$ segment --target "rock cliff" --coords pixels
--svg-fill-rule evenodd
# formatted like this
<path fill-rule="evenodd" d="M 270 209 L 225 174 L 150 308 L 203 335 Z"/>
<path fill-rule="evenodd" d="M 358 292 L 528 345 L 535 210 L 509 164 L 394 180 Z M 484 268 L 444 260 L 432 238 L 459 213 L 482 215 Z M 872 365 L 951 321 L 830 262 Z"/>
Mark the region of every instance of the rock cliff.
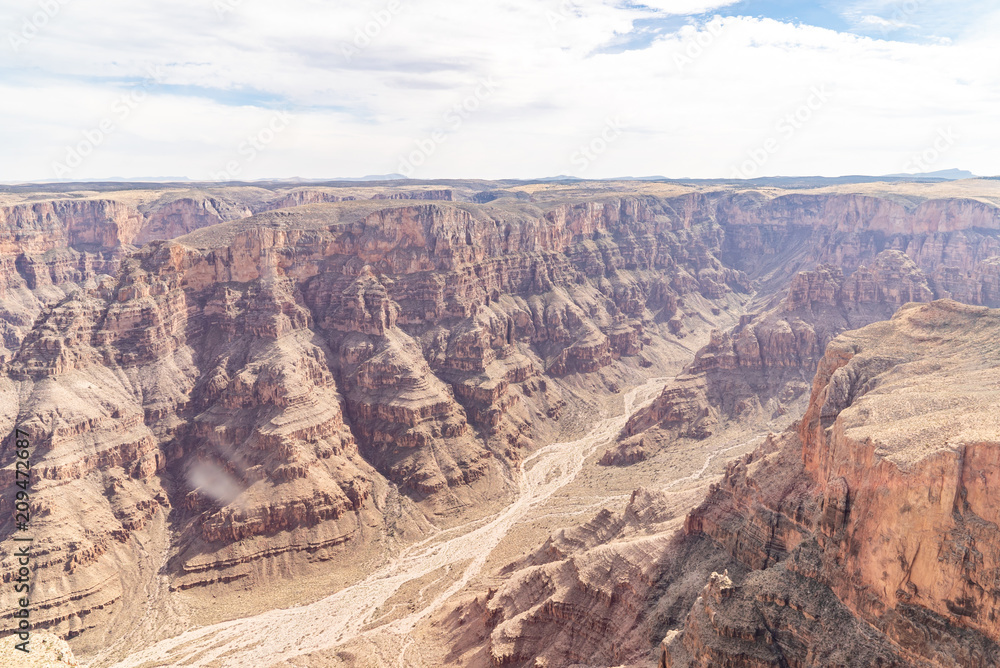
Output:
<path fill-rule="evenodd" d="M 809 380 L 828 343 L 839 333 L 889 318 L 902 304 L 954 296 L 957 287 L 960 299 L 973 304 L 997 305 L 987 276 L 996 262 L 989 257 L 976 264 L 976 270 L 950 285 L 939 277 L 961 273 L 946 263 L 958 261 L 943 255 L 935 260 L 919 254 L 916 260 L 900 250 L 881 250 L 868 265 L 863 264 L 846 276 L 842 267 L 822 264 L 793 276 L 783 299 L 777 305 L 772 297 L 758 313 L 744 316 L 732 330 L 713 333 L 710 343 L 698 352 L 686 371 L 665 387 L 662 397 L 628 421 L 619 451 L 634 449 L 643 432 L 656 428 L 644 441 L 655 444 L 675 437 L 703 438 L 732 422 L 744 424 L 769 421 L 799 409 L 806 396 Z M 611 453 L 608 461 L 628 461 Z M 812 250 L 827 253 L 831 250 L 820 246 Z M 928 270 L 922 270 L 916 262 L 921 259 Z"/>
<path fill-rule="evenodd" d="M 177 192 L 120 192 L 101 195 L 72 193 L 72 197 L 0 206 L 0 359 L 9 358 L 18 347 L 27 330 L 43 308 L 52 305 L 78 286 L 92 284 L 103 276 L 116 275 L 121 258 L 135 246 L 154 240 L 169 240 L 202 228 L 248 217 L 256 213 L 316 203 L 349 201 L 358 199 L 453 200 L 452 190 L 410 190 L 388 193 L 367 189 L 358 189 L 343 194 L 327 189 L 304 188 L 276 191 L 246 187 L 207 189 Z"/>
<path fill-rule="evenodd" d="M 85 653 L 120 638 L 143 618 L 147 599 L 164 609 L 238 591 L 263 599 L 303 575 L 321 578 L 326 591 L 428 532 L 486 513 L 509 498 L 521 459 L 626 380 L 649 376 L 713 336 L 657 401 L 629 421 L 621 447 L 604 454 L 605 466 L 646 461 L 672 438 L 701 438 L 728 424 L 751 423 L 809 408 L 799 430 L 782 434 L 729 472 L 680 534 L 676 502 L 656 491 L 637 491 L 622 514 L 602 513 L 584 527 L 562 532 L 506 569 L 494 588 L 450 607 L 451 662 L 467 665 L 634 661 L 671 629 L 662 657 L 673 665 L 829 665 L 857 655 L 876 665 L 989 665 L 995 655 L 991 482 L 992 424 L 973 418 L 991 396 L 993 312 L 948 302 L 906 307 L 894 320 L 847 335 L 841 332 L 889 318 L 901 305 L 944 297 L 993 306 L 1000 298 L 1000 217 L 983 201 L 729 191 L 662 196 L 614 192 L 575 197 L 471 185 L 446 189 L 224 188 L 18 202 L 0 210 L 0 433 L 24 429 L 33 443 L 36 624 L 70 638 Z M 0 562 L 10 574 L 10 497 L 0 497 Z M 12 487 L 14 454 L 3 448 L 0 483 Z M 737 326 L 738 308 L 757 295 Z M 968 389 L 946 396 L 949 383 Z"/>
<path fill-rule="evenodd" d="M 996 623 L 998 593 L 991 580 L 997 569 L 997 510 L 988 493 L 1000 436 L 992 406 L 998 391 L 996 333 L 1000 328 L 1000 312 L 939 300 L 929 305 L 908 305 L 891 320 L 837 337 L 830 345 L 817 371 L 807 412 L 797 428 L 772 439 L 753 454 L 733 464 L 702 505 L 686 519 L 687 541 L 708 541 L 751 572 L 720 591 L 717 582 L 709 583 L 680 630 L 664 642 L 663 666 L 778 666 L 782 665 L 989 666 L 1000 660 Z"/>
<path fill-rule="evenodd" d="M 671 528 L 677 525 L 667 495 L 642 488 L 634 493 L 621 514 L 604 510 L 583 526 L 558 531 L 530 555 L 505 567 L 498 582 L 485 592 L 458 600 L 436 623 L 436 631 L 451 649 L 444 659 L 447 665 L 478 666 L 593 665 L 620 665 L 634 658 L 637 648 L 647 644 L 642 623 L 665 567 L 661 560 L 675 548 Z M 726 557 L 717 557 L 715 563 L 726 563 Z"/>
<path fill-rule="evenodd" d="M 678 230 L 660 221 L 657 201 L 623 199 L 536 212 L 492 206 L 378 200 L 315 204 L 204 227 L 178 239 L 124 251 L 111 274 L 76 282 L 46 304 L 37 304 L 38 315 L 4 367 L 4 429 L 26 429 L 34 446 L 37 545 L 37 624 L 97 645 L 138 613 L 132 591 L 166 573 L 164 597 L 205 587 L 221 596 L 226 587 L 265 588 L 278 579 L 321 571 L 319 565 L 388 540 L 410 541 L 434 521 L 447 524 L 503 498 L 509 486 L 505 474 L 565 407 L 564 382 L 626 363 L 638 370 L 644 342 L 662 338 L 656 324 L 687 294 L 724 304 L 734 290 L 747 290 L 745 277 L 715 259 L 721 236 L 713 223 Z M 2 473 L 10 484 L 15 464 L 8 449 Z M 0 559 L 12 558 L 6 541 Z"/>

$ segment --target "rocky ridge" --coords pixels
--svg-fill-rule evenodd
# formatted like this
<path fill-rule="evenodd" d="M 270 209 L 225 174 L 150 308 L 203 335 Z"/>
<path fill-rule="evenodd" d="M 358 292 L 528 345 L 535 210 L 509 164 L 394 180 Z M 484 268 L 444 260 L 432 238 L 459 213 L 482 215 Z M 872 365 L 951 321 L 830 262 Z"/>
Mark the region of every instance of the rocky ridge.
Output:
<path fill-rule="evenodd" d="M 939 300 L 929 305 L 908 305 L 892 319 L 834 339 L 819 366 L 807 412 L 796 429 L 775 437 L 753 454 L 733 464 L 702 505 L 685 522 L 686 541 L 708 541 L 751 572 L 721 588 L 714 580 L 695 604 L 682 627 L 664 642 L 664 666 L 732 665 L 736 666 L 823 665 L 912 665 L 993 666 L 1000 656 L 995 623 L 997 600 L 990 578 L 996 569 L 996 509 L 986 490 L 997 467 L 990 458 L 1000 440 L 991 406 L 998 391 L 996 333 L 1000 324 L 1000 312 Z"/>
<path fill-rule="evenodd" d="M 747 285 L 739 272 L 724 269 L 711 254 L 719 239 L 713 226 L 674 230 L 657 223 L 655 203 L 628 200 L 569 207 L 538 216 L 440 203 L 347 202 L 312 205 L 205 228 L 178 241 L 153 242 L 119 260 L 116 276 L 85 284 L 43 311 L 4 368 L 4 424 L 26 430 L 35 449 L 38 625 L 98 643 L 95 632 L 114 638 L 116 620 L 131 612 L 129 592 L 154 576 L 157 560 L 167 560 L 168 590 L 177 593 L 205 587 L 250 586 L 316 570 L 336 557 L 385 540 L 409 541 L 428 526 L 421 512 L 445 522 L 505 494 L 505 473 L 566 405 L 559 384 L 576 375 L 601 372 L 630 359 L 633 369 L 658 318 L 677 318 L 676 305 L 688 289 L 723 300 Z M 3 474 L 10 482 L 14 467 L 9 455 Z M 166 535 L 174 546 L 154 547 Z"/>
<path fill-rule="evenodd" d="M 992 409 L 998 390 L 1000 311 L 941 300 L 904 306 L 891 320 L 842 334 L 830 343 L 818 367 L 805 416 L 784 433 L 770 435 L 756 451 L 729 464 L 723 478 L 681 523 L 683 503 L 669 493 L 643 489 L 634 493 L 621 514 L 603 510 L 586 524 L 556 532 L 541 547 L 503 569 L 493 587 L 460 600 L 434 622 L 432 637 L 448 642 L 447 666 L 648 665 L 658 659 L 661 668 L 708 666 L 991 666 L 1000 659 L 995 620 L 996 509 L 987 492 L 997 467 L 990 457 L 1000 440 Z M 650 661 L 647 648 L 665 635 L 656 658 Z"/>
<path fill-rule="evenodd" d="M 410 190 L 389 193 L 360 190 L 355 194 L 339 194 L 328 189 L 303 188 L 277 191 L 255 188 L 226 188 L 166 194 L 154 192 L 115 199 L 119 192 L 104 197 L 74 193 L 62 199 L 23 202 L 0 206 L 0 334 L 0 358 L 9 358 L 42 308 L 54 304 L 78 285 L 92 285 L 103 277 L 116 275 L 119 261 L 136 246 L 150 241 L 171 239 L 208 226 L 245 218 L 261 212 L 314 203 L 348 201 L 358 199 L 453 200 L 451 190 Z"/>
<path fill-rule="evenodd" d="M 730 420 L 747 424 L 784 415 L 796 399 L 805 396 L 811 375 L 829 342 L 840 333 L 886 319 L 907 302 L 930 302 L 936 297 L 927 277 L 908 256 L 899 251 L 881 251 L 870 267 L 863 265 L 846 278 L 840 268 L 825 265 L 794 275 L 785 297 L 777 305 L 757 315 L 746 315 L 731 331 L 714 331 L 709 344 L 697 352 L 693 362 L 666 388 L 659 400 L 631 418 L 623 434 L 629 438 L 657 426 L 668 437 L 705 438 Z M 634 438 L 621 447 L 630 448 Z"/>

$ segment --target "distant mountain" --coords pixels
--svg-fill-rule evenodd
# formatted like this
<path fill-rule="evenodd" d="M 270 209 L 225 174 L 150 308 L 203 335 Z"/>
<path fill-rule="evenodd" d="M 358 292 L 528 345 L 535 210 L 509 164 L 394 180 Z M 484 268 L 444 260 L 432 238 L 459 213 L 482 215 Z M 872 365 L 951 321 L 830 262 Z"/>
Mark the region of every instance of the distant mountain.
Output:
<path fill-rule="evenodd" d="M 373 175 L 368 175 L 360 178 L 352 177 L 329 179 L 313 179 L 316 181 L 350 181 L 354 182 L 381 181 L 407 180 L 409 178 L 403 175 L 393 173 L 395 174 Z"/>
<path fill-rule="evenodd" d="M 4 185 L 52 184 L 85 183 L 168 183 L 193 182 L 193 180 L 185 176 L 177 176 L 173 177 L 115 177 L 84 179 L 46 179 L 31 181 L 12 181 L 4 182 Z"/>
<path fill-rule="evenodd" d="M 795 189 L 882 182 L 918 182 L 931 183 L 978 177 L 968 172 L 957 170 L 946 170 L 941 172 L 876 176 L 852 175 L 834 177 L 812 176 L 788 176 L 762 177 L 744 180 L 738 179 L 672 179 L 671 182 L 689 184 L 727 186 L 758 187 L 764 186 Z"/>
<path fill-rule="evenodd" d="M 85 179 L 49 179 L 33 181 L 14 181 L 4 182 L 3 185 L 55 184 L 84 183 L 130 183 L 134 184 L 149 183 L 217 183 L 209 180 L 197 180 L 185 177 L 116 177 Z M 232 185 L 263 182 L 292 184 L 346 182 L 367 182 L 409 180 L 406 176 L 399 174 L 384 174 L 382 175 L 367 175 L 362 177 L 314 178 L 291 177 L 287 178 L 269 178 L 254 180 L 235 180 L 231 182 L 222 182 Z"/>
<path fill-rule="evenodd" d="M 660 181 L 678 183 L 700 184 L 765 186 L 796 188 L 818 187 L 833 185 L 880 182 L 888 180 L 895 181 L 916 181 L 925 182 L 955 180 L 978 178 L 970 171 L 955 169 L 913 174 L 893 174 L 880 176 L 862 175 L 847 175 L 834 177 L 812 176 L 787 176 L 761 177 L 745 180 L 689 178 L 671 178 L 662 176 L 624 177 L 585 179 L 579 177 L 564 175 L 532 179 L 527 182 L 569 182 L 588 181 L 603 182 L 622 181 Z"/>
<path fill-rule="evenodd" d="M 894 174 L 886 175 L 885 178 L 933 178 L 945 180 L 959 180 L 963 179 L 978 178 L 973 173 L 966 170 L 954 169 L 949 169 L 931 172 L 927 172 L 912 174 Z"/>
<path fill-rule="evenodd" d="M 547 177 L 532 179 L 529 180 L 529 182 L 547 182 L 570 181 L 581 181 L 585 180 L 578 177 L 566 175 L 558 175 L 560 176 Z"/>
<path fill-rule="evenodd" d="M 294 184 L 303 183 L 311 183 L 358 182 L 389 181 L 408 180 L 409 177 L 399 174 L 395 174 L 372 175 L 368 175 L 361 177 L 312 178 L 295 177 L 280 179 L 269 178 L 256 180 L 256 182 L 281 183 L 290 183 Z"/>

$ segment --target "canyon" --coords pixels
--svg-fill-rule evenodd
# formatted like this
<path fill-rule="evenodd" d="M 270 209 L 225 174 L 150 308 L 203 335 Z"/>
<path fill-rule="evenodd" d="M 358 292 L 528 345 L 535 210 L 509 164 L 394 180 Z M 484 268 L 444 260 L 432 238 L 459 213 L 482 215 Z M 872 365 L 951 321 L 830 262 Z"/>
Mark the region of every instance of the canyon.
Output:
<path fill-rule="evenodd" d="M 0 197 L 0 427 L 27 433 L 32 467 L 33 625 L 64 638 L 87 666 L 435 666 L 709 666 L 851 665 L 847 657 L 865 656 L 866 665 L 992 666 L 997 655 L 994 592 L 996 510 L 988 499 L 997 429 L 993 413 L 1000 278 L 1000 186 L 978 182 L 867 184 L 793 190 L 708 184 L 474 182 L 97 188 L 59 193 L 9 187 Z M 0 562 L 7 589 L 14 571 L 13 494 L 0 493 Z M 15 454 L 4 446 L 1 490 L 14 490 Z"/>

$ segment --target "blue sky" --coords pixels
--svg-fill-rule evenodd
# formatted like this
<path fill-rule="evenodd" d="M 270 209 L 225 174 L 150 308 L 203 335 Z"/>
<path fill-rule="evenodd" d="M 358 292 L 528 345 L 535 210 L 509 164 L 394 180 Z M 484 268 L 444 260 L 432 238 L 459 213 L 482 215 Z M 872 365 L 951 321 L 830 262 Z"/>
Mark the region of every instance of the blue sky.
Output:
<path fill-rule="evenodd" d="M 722 7 L 718 13 L 724 16 L 742 15 L 766 17 L 785 22 L 804 23 L 834 30 L 848 30 L 851 22 L 846 18 L 844 10 L 838 8 L 851 4 L 846 2 L 833 3 L 829 2 L 798 2 L 791 0 L 746 0 L 729 7 Z"/>
<path fill-rule="evenodd" d="M 979 18 L 996 10 L 996 4 L 991 0 L 970 2 L 964 1 L 949 2 L 938 0 L 859 0 L 807 2 L 796 2 L 789 0 L 746 0 L 730 7 L 723 8 L 718 12 L 724 16 L 739 14 L 772 18 L 781 21 L 806 24 L 881 39 L 889 39 L 922 43 L 959 39 L 973 27 Z"/>
<path fill-rule="evenodd" d="M 629 174 L 711 178 L 777 175 L 917 172 L 957 167 L 998 175 L 995 113 L 1000 96 L 1000 55 L 992 45 L 1000 14 L 996 3 L 978 0 L 864 0 L 797 2 L 778 0 L 501 0 L 468 4 L 451 0 L 285 0 L 181 0 L 157 7 L 121 0 L 0 0 L 0 181 L 184 175 L 196 179 L 321 178 L 399 172 L 418 178 L 526 178 L 563 174 L 597 178 Z"/>

